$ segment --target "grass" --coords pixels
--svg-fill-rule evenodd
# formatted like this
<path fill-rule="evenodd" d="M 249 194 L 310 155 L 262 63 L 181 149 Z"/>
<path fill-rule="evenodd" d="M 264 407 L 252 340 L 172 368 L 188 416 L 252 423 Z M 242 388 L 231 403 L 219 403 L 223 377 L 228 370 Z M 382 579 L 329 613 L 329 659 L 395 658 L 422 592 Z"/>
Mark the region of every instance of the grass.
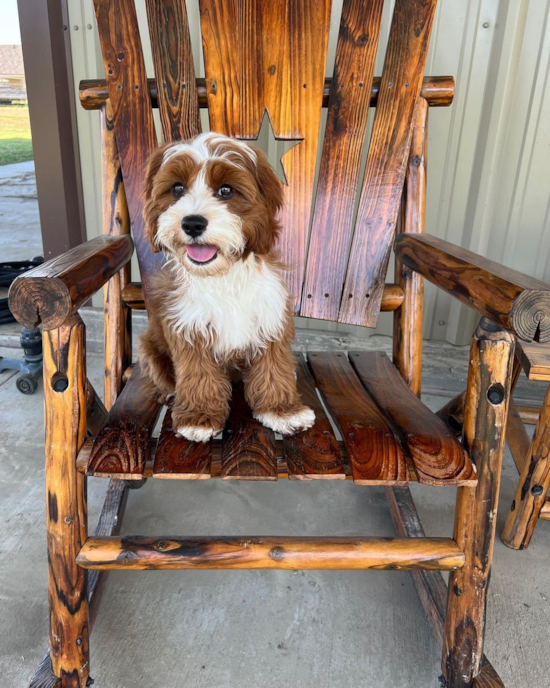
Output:
<path fill-rule="evenodd" d="M 24 105 L 16 105 L 0 104 L 0 165 L 4 165 L 26 161 L 33 159 L 30 124 L 28 106 Z"/>

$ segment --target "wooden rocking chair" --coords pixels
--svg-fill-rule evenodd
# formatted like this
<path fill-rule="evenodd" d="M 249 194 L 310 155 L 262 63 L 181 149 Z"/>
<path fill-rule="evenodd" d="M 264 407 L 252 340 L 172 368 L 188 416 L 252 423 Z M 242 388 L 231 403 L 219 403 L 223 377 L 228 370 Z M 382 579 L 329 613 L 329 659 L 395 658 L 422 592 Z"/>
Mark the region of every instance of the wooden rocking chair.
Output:
<path fill-rule="evenodd" d="M 344 0 L 333 77 L 324 79 L 331 0 L 199 0 L 206 79 L 195 79 L 185 0 L 146 0 L 156 80 L 147 79 L 133 0 L 94 0 L 107 80 L 82 83 L 79 97 L 85 109 L 100 109 L 102 126 L 104 234 L 20 277 L 11 288 L 10 307 L 22 325 L 43 327 L 46 442 L 47 535 L 49 571 L 50 647 L 32 686 L 86 686 L 89 676 L 89 636 L 101 571 L 113 569 L 411 569 L 420 597 L 443 645 L 443 676 L 447 687 L 503 685 L 483 654 L 483 633 L 515 336 L 527 341 L 550 339 L 550 290 L 546 285 L 423 233 L 428 107 L 450 105 L 453 95 L 452 77 L 422 78 L 437 0 L 396 0 L 382 78 L 373 78 L 383 1 Z M 293 268 L 287 276 L 297 315 L 374 327 L 380 311 L 394 311 L 394 363 L 380 353 L 310 353 L 299 365 L 298 378 L 303 399 L 316 410 L 317 422 L 312 429 L 281 441 L 254 420 L 237 389 L 223 438 L 197 445 L 174 435 L 168 412 L 158 439 L 151 437 L 161 408 L 144 394 L 138 367 L 131 370 L 130 309 L 146 307 L 150 278 L 163 259 L 149 250 L 142 219 L 142 189 L 146 159 L 157 144 L 151 107 L 158 107 L 165 140 L 185 139 L 200 132 L 200 108 L 208 108 L 211 129 L 241 139 L 255 139 L 266 110 L 276 139 L 301 141 L 283 157 L 287 181 L 281 254 Z M 350 479 L 359 485 L 385 485 L 398 538 L 286 537 L 116 537 L 129 486 L 148 477 L 183 479 L 210 478 L 260 480 Z M 484 315 L 472 341 L 462 445 L 445 423 L 420 402 L 423 276 Z M 435 486 L 459 486 L 453 538 L 425 538 L 407 485 L 415 481 Z M 105 284 L 105 407 L 86 378 L 85 331 L 77 309 Z M 88 536 L 85 486 L 88 476 L 112 478 L 96 533 Z M 359 174 L 370 106 L 377 106 L 364 177 Z M 397 223 L 402 233 L 395 240 L 397 284 L 384 284 Z M 130 281 L 131 230 L 135 241 L 143 285 Z M 322 107 L 328 110 L 316 192 L 314 186 Z M 344 441 L 338 441 L 314 389 L 318 389 Z M 440 572 L 451 570 L 448 597 Z"/>

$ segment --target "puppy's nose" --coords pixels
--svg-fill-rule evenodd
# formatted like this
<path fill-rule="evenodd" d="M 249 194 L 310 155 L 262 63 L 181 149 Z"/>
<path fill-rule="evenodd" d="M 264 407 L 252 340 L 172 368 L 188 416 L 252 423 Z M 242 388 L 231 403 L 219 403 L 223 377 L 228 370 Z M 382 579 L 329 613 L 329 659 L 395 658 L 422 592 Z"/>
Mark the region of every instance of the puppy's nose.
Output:
<path fill-rule="evenodd" d="M 201 235 L 205 230 L 207 226 L 208 222 L 204 217 L 197 215 L 190 215 L 182 218 L 182 228 L 185 233 L 192 238 L 195 238 Z"/>

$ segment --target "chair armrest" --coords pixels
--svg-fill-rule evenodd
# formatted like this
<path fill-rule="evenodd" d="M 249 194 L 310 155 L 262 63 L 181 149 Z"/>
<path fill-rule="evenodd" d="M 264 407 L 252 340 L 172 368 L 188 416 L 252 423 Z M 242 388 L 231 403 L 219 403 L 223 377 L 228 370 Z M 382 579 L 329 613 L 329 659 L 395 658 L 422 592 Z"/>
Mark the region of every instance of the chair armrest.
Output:
<path fill-rule="evenodd" d="M 394 248 L 396 256 L 401 262 L 465 304 L 475 309 L 524 341 L 536 340 L 542 342 L 550 341 L 550 286 L 540 281 L 430 235 L 406 233 L 396 236 Z"/>
<path fill-rule="evenodd" d="M 45 330 L 57 329 L 130 260 L 133 250 L 133 241 L 129 235 L 121 236 L 100 236 L 72 249 L 57 257 L 18 277 L 11 286 L 9 293 L 9 307 L 14 316 L 24 327 L 35 328 L 41 323 Z"/>

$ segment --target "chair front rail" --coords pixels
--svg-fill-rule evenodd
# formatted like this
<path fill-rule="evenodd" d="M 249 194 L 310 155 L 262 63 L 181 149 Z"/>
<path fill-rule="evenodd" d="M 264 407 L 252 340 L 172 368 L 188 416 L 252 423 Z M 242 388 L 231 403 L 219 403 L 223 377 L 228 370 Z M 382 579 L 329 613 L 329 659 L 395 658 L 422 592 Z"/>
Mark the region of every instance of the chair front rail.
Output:
<path fill-rule="evenodd" d="M 156 537 L 127 536 L 123 537 L 91 537 L 85 542 L 76 558 L 79 567 L 104 570 L 119 569 L 272 569 L 295 570 L 358 570 L 371 569 L 382 570 L 395 569 L 454 570 L 464 566 L 464 554 L 453 539 L 447 538 L 411 538 L 289 537 Z"/>

